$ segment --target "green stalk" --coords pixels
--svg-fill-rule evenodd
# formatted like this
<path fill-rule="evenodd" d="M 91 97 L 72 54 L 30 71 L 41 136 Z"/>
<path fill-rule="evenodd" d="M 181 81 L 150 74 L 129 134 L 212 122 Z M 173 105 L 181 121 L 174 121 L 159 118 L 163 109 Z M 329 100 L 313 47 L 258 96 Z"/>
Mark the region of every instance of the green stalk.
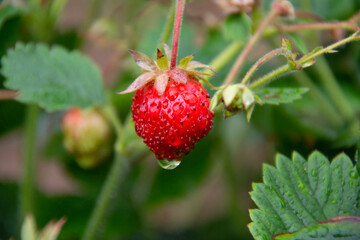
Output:
<path fill-rule="evenodd" d="M 241 82 L 241 84 L 246 84 L 247 82 L 250 78 L 260 66 L 269 60 L 281 54 L 284 54 L 288 51 L 283 48 L 277 48 L 279 49 L 274 49 L 274 50 L 268 53 L 258 60 L 248 71 Z"/>
<path fill-rule="evenodd" d="M 253 82 L 249 87 L 252 89 L 254 89 L 260 87 L 269 82 L 281 76 L 282 75 L 291 71 L 291 67 L 288 64 L 278 68 L 262 77 Z"/>
<path fill-rule="evenodd" d="M 130 169 L 129 162 L 128 158 L 121 154 L 117 154 L 114 160 L 109 172 L 97 201 L 95 208 L 94 208 L 82 238 L 84 240 L 102 239 L 100 235 L 100 230 L 105 223 L 106 216 L 109 212 L 111 204 L 115 206 L 115 202 L 111 202 L 116 200 L 116 196 L 119 191 L 120 185 L 126 177 Z"/>
<path fill-rule="evenodd" d="M 224 85 L 228 85 L 232 83 L 235 79 L 243 64 L 253 48 L 261 37 L 265 29 L 278 14 L 278 12 L 276 8 L 272 8 L 268 15 L 266 16 L 250 39 L 248 41 L 244 48 L 238 57 L 226 78 L 223 84 Z"/>
<path fill-rule="evenodd" d="M 173 0 L 172 7 L 171 5 L 171 10 L 168 17 L 166 24 L 162 33 L 158 47 L 159 48 L 161 47 L 161 43 L 167 43 L 171 35 L 173 28 L 175 16 L 176 2 L 176 0 Z"/>
<path fill-rule="evenodd" d="M 34 207 L 34 199 L 35 177 L 35 153 L 36 131 L 36 126 L 39 109 L 36 105 L 29 105 L 27 111 L 26 121 L 25 126 L 25 140 L 23 156 L 23 178 L 21 183 L 20 202 L 20 211 L 21 217 L 20 221 L 22 221 L 27 214 L 33 213 Z"/>
<path fill-rule="evenodd" d="M 116 156 L 113 162 L 98 198 L 95 206 L 89 220 L 82 238 L 84 240 L 101 239 L 100 230 L 104 224 L 108 213 L 111 207 L 111 201 L 113 201 L 117 198 L 115 197 L 119 191 L 121 183 L 125 180 L 127 176 L 130 171 L 130 162 L 128 158 L 124 155 L 124 151 L 117 146 L 123 144 L 116 144 L 115 150 L 116 152 Z M 118 137 L 118 142 L 122 141 L 122 133 L 123 131 L 122 126 L 117 116 L 114 108 L 110 104 L 103 109 L 105 114 L 108 119 L 112 124 Z"/>
<path fill-rule="evenodd" d="M 344 39 L 319 50 L 305 55 L 301 58 L 298 60 L 296 60 L 296 64 L 300 65 L 301 66 L 304 64 L 308 64 L 312 62 L 315 58 L 320 56 L 326 53 L 329 53 L 333 51 L 333 49 L 352 41 L 360 40 L 360 35 L 359 37 L 356 33 Z M 277 78 L 286 73 L 288 73 L 292 71 L 297 71 L 300 69 L 292 69 L 290 65 L 286 64 L 263 76 L 253 82 L 249 87 L 253 89 L 257 88 Z"/>
<path fill-rule="evenodd" d="M 321 82 L 324 87 L 325 91 L 327 92 L 331 99 L 333 103 L 338 110 L 344 117 L 347 121 L 354 119 L 354 114 L 353 110 L 350 105 L 340 87 L 327 62 L 324 58 L 325 57 L 319 57 L 314 67 L 316 71 L 318 78 Z"/>

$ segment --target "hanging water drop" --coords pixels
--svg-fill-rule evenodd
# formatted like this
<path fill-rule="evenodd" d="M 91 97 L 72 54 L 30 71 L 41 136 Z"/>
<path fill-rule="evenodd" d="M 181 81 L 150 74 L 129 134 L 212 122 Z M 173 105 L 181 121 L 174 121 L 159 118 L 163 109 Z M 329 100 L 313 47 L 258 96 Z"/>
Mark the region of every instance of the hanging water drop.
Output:
<path fill-rule="evenodd" d="M 175 160 L 170 160 L 164 159 L 166 160 L 158 160 L 158 164 L 164 169 L 168 170 L 172 170 L 179 166 L 181 162 L 181 160 L 173 159 Z"/>

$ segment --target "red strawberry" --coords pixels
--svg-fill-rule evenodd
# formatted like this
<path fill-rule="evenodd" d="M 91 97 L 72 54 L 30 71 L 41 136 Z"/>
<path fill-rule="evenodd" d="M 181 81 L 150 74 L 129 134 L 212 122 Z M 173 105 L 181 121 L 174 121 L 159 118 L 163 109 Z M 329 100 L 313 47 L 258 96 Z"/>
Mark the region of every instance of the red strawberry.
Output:
<path fill-rule="evenodd" d="M 136 91 L 135 95 L 132 100 L 133 102 L 132 108 L 133 118 L 135 122 L 135 129 L 138 135 L 143 138 L 148 147 L 153 151 L 159 160 L 180 160 L 190 152 L 198 141 L 207 135 L 213 123 L 213 112 L 209 110 L 210 99 L 206 89 L 201 86 L 198 79 L 204 79 L 199 75 L 210 75 L 205 73 L 193 70 L 196 68 L 212 68 L 201 63 L 190 60 L 194 57 L 192 55 L 181 60 L 178 67 L 169 70 L 169 57 L 167 59 L 158 49 L 158 55 L 156 63 L 147 56 L 141 53 L 131 51 L 132 55 L 139 66 L 146 72 L 141 75 L 121 94 Z M 166 45 L 164 45 L 165 52 L 169 55 L 170 51 Z"/>

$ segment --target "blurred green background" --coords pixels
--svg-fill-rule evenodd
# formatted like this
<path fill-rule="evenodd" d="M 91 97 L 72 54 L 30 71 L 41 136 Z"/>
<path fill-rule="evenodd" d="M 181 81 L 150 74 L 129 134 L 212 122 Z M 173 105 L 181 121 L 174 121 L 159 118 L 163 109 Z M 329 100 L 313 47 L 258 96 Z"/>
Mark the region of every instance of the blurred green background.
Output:
<path fill-rule="evenodd" d="M 251 189 L 251 183 L 261 181 L 262 163 L 272 163 L 277 151 L 289 156 L 294 149 L 305 156 L 318 149 L 330 158 L 343 151 L 352 157 L 359 134 L 360 104 L 360 44 L 352 43 L 340 48 L 338 53 L 322 57 L 314 66 L 300 73 L 292 73 L 271 84 L 273 86 L 310 86 L 310 92 L 294 103 L 281 106 L 257 106 L 249 124 L 242 113 L 225 120 L 220 112 L 216 113 L 213 128 L 208 136 L 199 142 L 194 151 L 185 158 L 180 166 L 172 171 L 162 170 L 151 153 L 136 160 L 111 205 L 111 214 L 107 217 L 104 229 L 104 239 L 252 239 L 246 225 L 250 222 L 248 209 L 255 207 L 248 194 Z M 121 119 L 125 120 L 129 114 L 132 94 L 118 96 L 114 93 L 126 88 L 140 72 L 126 50 L 132 49 L 154 56 L 171 6 L 171 1 L 127 0 L 87 0 L 68 1 L 63 11 L 56 18 L 52 18 L 45 6 L 52 0 L 42 0 L 40 9 L 29 6 L 26 1 L 4 1 L 0 5 L 0 58 L 18 42 L 44 42 L 50 45 L 60 45 L 70 50 L 79 49 L 91 58 L 103 71 L 105 85 Z M 58 239 L 80 239 L 112 161 L 111 157 L 98 167 L 90 170 L 81 169 L 63 147 L 60 124 L 62 112 L 51 113 L 41 112 L 37 123 L 36 154 L 36 175 L 35 218 L 40 229 L 52 219 L 58 219 L 65 216 L 67 220 Z M 19 238 L 19 185 L 22 175 L 22 161 L 24 134 L 25 105 L 12 100 L 0 100 L 0 239 Z M 233 41 L 245 42 L 248 36 L 240 34 L 243 22 L 229 19 L 220 6 L 211 0 L 192 0 L 187 3 L 180 41 L 180 58 L 195 53 L 195 59 L 207 64 Z M 304 31 L 297 34 L 288 35 L 281 33 L 264 37 L 249 57 L 240 76 L 260 57 L 272 49 L 281 46 L 281 37 L 286 36 L 297 45 L 305 44 L 308 51 L 319 45 L 327 45 L 337 40 L 335 33 L 327 31 Z M 356 0 L 297 0 L 292 2 L 296 8 L 311 11 L 327 21 L 348 19 L 360 10 L 360 2 Z M 344 116 L 329 92 L 327 82 L 329 78 L 334 78 L 345 96 L 353 117 Z M 313 91 L 318 91 L 339 117 L 339 122 L 328 117 Z M 213 85 L 220 86 L 236 58 L 222 68 L 211 81 Z M 272 61 L 255 73 L 258 77 L 286 61 Z M 265 0 L 259 6 L 259 15 L 267 13 L 271 1 Z M 301 19 L 290 20 L 282 19 L 284 24 L 305 21 Z M 0 75 L 0 89 L 4 80 Z M 346 35 L 350 32 L 339 32 Z M 211 95 L 215 92 L 209 89 Z"/>

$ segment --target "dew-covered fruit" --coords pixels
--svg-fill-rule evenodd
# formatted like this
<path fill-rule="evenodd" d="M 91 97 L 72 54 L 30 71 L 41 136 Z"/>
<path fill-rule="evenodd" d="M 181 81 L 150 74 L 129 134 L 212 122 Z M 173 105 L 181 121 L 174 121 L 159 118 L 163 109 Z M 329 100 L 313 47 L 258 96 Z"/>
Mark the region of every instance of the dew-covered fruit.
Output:
<path fill-rule="evenodd" d="M 192 150 L 198 141 L 207 135 L 213 123 L 213 112 L 209 110 L 210 99 L 206 89 L 202 87 L 198 81 L 190 76 L 186 84 L 182 83 L 176 82 L 170 78 L 165 91 L 162 95 L 156 90 L 153 83 L 149 83 L 144 87 L 137 90 L 133 98 L 132 112 L 135 123 L 135 129 L 137 133 L 154 153 L 159 160 L 180 160 Z"/>

